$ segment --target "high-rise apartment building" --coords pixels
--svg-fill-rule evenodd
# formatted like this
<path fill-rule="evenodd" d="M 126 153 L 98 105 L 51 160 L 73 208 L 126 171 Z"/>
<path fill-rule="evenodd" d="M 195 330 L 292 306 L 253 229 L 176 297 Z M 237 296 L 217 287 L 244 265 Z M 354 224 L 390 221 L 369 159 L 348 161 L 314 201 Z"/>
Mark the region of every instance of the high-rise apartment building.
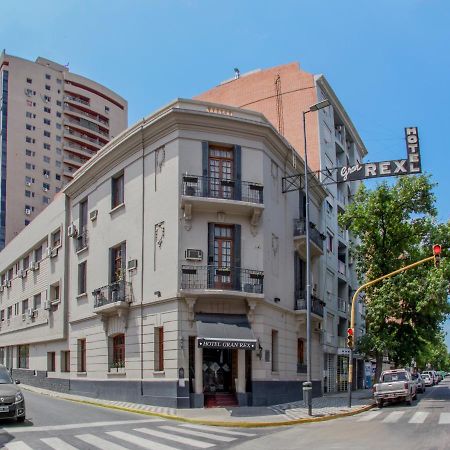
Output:
<path fill-rule="evenodd" d="M 338 224 L 338 214 L 346 208 L 358 186 L 359 182 L 332 183 L 332 178 L 336 179 L 336 168 L 361 162 L 367 154 L 365 146 L 349 116 L 325 77 L 306 72 L 299 67 L 297 62 L 262 70 L 256 70 L 228 80 L 196 97 L 201 100 L 248 109 L 262 113 L 303 157 L 304 143 L 302 116 L 313 105 L 325 99 L 329 100 L 331 106 L 306 115 L 306 126 L 308 157 L 308 164 L 319 180 L 325 183 L 328 195 L 323 204 L 321 228 L 325 236 L 325 251 L 320 255 L 313 255 L 312 260 L 320 259 L 320 276 L 312 279 L 313 297 L 316 292 L 326 304 L 322 334 L 323 368 L 323 391 L 347 390 L 348 359 L 345 355 L 346 333 L 349 322 L 349 303 L 358 283 L 349 248 L 353 238 L 349 232 L 340 228 Z M 307 255 L 303 255 L 298 263 L 300 278 L 298 282 L 299 301 L 303 300 L 302 294 L 306 288 L 305 268 Z M 365 333 L 364 303 L 358 302 L 358 312 L 357 337 Z M 358 370 L 352 380 L 357 380 L 360 388 L 364 375 L 363 359 L 359 358 L 354 365 Z M 300 191 L 300 206 L 304 202 Z"/>
<path fill-rule="evenodd" d="M 40 57 L 35 62 L 9 55 L 4 52 L 0 56 L 0 140 L 1 144 L 0 223 L 0 250 L 10 241 L 38 214 L 50 203 L 57 192 L 73 178 L 73 174 L 102 147 L 127 127 L 127 102 L 117 94 L 96 82 L 70 72 L 67 67 Z"/>

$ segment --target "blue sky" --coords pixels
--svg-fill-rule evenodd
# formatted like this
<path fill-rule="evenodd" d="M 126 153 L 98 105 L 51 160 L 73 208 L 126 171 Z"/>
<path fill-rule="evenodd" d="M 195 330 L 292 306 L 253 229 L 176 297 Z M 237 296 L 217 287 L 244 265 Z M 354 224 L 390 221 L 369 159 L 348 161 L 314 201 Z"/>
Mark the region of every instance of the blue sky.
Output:
<path fill-rule="evenodd" d="M 369 151 L 368 161 L 403 158 L 405 154 L 404 126 L 418 126 L 421 142 L 422 166 L 438 185 L 435 190 L 440 222 L 450 219 L 450 168 L 447 136 L 449 124 L 450 81 L 450 2 L 446 0 L 324 0 L 320 1 L 186 0 L 91 0 L 59 0 L 21 1 L 3 0 L 0 33 L 0 48 L 5 48 L 8 53 L 30 59 L 42 56 L 70 66 L 72 71 L 96 80 L 116 91 L 128 100 L 130 124 L 177 97 L 191 97 L 233 76 L 233 68 L 238 67 L 241 72 L 297 61 L 307 71 L 325 74 L 353 121 Z M 450 323 L 447 323 L 447 342 L 450 349 Z"/>

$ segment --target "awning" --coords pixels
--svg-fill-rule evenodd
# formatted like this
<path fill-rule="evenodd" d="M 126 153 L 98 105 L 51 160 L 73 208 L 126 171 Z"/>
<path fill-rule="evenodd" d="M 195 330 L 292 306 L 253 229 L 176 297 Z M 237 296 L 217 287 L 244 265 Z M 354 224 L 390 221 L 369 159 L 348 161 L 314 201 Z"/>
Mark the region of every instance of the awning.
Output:
<path fill-rule="evenodd" d="M 196 314 L 198 345 L 199 348 L 232 349 L 237 349 L 256 350 L 256 341 L 246 315 L 238 314 Z"/>

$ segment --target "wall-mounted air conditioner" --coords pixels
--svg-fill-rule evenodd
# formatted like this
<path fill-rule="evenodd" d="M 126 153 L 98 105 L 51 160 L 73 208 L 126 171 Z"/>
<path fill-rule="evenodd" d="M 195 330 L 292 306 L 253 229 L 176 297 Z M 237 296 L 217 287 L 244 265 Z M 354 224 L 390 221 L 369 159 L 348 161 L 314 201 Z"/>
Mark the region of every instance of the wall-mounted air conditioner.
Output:
<path fill-rule="evenodd" d="M 137 265 L 138 263 L 137 259 L 132 259 L 127 262 L 127 269 L 129 270 L 133 270 L 137 269 Z"/>
<path fill-rule="evenodd" d="M 6 283 L 6 287 L 9 288 L 11 287 L 11 280 L 7 280 Z"/>
<path fill-rule="evenodd" d="M 49 301 L 44 301 L 44 305 L 43 303 L 44 310 L 48 310 L 47 311 L 51 309 L 51 302 Z"/>
<path fill-rule="evenodd" d="M 185 259 L 187 260 L 198 261 L 202 261 L 203 257 L 203 253 L 202 250 L 198 249 L 186 249 L 185 252 Z"/>
<path fill-rule="evenodd" d="M 75 238 L 77 236 L 78 232 L 76 225 L 73 223 L 67 227 L 67 233 L 68 237 L 72 237 Z"/>
<path fill-rule="evenodd" d="M 35 313 L 35 312 L 36 311 L 31 308 L 30 307 L 27 311 L 27 315 L 29 318 L 33 318 Z"/>
<path fill-rule="evenodd" d="M 32 261 L 30 264 L 30 270 L 35 271 L 39 269 L 39 262 L 37 261 Z"/>
<path fill-rule="evenodd" d="M 91 221 L 95 221 L 97 218 L 98 214 L 98 210 L 96 209 L 91 211 L 90 210 L 89 216 Z"/>

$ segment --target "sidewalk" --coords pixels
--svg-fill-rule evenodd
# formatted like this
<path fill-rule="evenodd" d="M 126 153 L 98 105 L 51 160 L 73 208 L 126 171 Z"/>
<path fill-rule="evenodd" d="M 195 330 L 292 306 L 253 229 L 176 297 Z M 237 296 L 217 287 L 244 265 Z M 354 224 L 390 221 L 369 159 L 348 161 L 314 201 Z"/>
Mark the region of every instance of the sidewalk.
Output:
<path fill-rule="evenodd" d="M 57 392 L 22 384 L 23 389 L 40 394 L 75 402 L 124 411 L 156 416 L 186 422 L 215 426 L 240 427 L 262 427 L 288 425 L 328 420 L 335 418 L 353 415 L 372 408 L 374 404 L 371 390 L 360 390 L 352 392 L 352 408 L 347 407 L 347 393 L 341 393 L 329 394 L 313 399 L 313 415 L 308 417 L 308 411 L 302 401 L 265 407 L 249 407 L 178 409 L 99 399 Z"/>

